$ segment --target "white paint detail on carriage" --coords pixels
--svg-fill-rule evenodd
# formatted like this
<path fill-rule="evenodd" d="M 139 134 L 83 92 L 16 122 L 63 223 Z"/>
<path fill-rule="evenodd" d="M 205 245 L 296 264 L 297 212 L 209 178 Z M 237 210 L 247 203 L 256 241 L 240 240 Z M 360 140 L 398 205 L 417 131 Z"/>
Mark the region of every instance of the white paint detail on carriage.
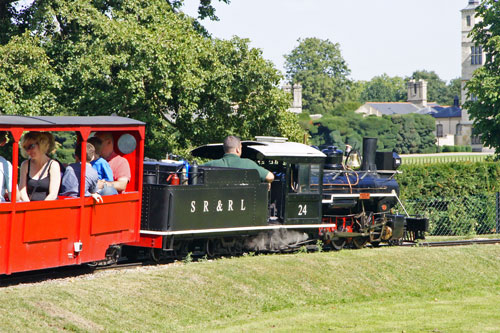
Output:
<path fill-rule="evenodd" d="M 208 201 L 204 201 L 204 207 L 203 212 L 209 212 L 208 207 L 209 203 Z"/>
<path fill-rule="evenodd" d="M 244 199 L 241 199 L 241 211 L 245 211 L 246 209 L 245 205 L 244 204 Z"/>
<path fill-rule="evenodd" d="M 220 199 L 217 204 L 217 206 L 216 211 L 219 212 L 223 211 L 222 202 Z"/>
<path fill-rule="evenodd" d="M 191 201 L 191 213 L 194 213 L 196 210 L 196 201 Z"/>
<path fill-rule="evenodd" d="M 228 211 L 233 211 L 233 202 L 232 200 L 228 200 Z"/>
<path fill-rule="evenodd" d="M 238 231 L 266 230 L 294 229 L 305 229 L 328 228 L 332 228 L 336 227 L 336 224 L 301 224 L 299 225 L 275 225 L 265 226 L 243 227 L 226 228 L 208 229 L 193 230 L 173 231 L 155 231 L 141 230 L 141 234 L 156 235 L 167 236 L 174 235 L 193 234 L 216 233 L 222 233 Z"/>

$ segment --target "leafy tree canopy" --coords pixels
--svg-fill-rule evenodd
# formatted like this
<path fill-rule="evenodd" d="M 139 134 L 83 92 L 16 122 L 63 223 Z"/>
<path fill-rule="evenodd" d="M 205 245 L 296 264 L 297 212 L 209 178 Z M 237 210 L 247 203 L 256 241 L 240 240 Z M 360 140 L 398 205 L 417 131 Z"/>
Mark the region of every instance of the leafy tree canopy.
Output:
<path fill-rule="evenodd" d="M 192 19 L 172 10 L 172 4 L 163 0 L 91 1 L 48 0 L 34 2 L 23 14 L 24 20 L 19 22 L 29 28 L 29 32 L 12 39 L 0 49 L 0 78 L 0 110 L 5 113 L 38 114 L 117 115 L 135 118 L 147 123 L 146 154 L 151 157 L 163 157 L 166 151 L 181 150 L 208 142 L 221 141 L 226 134 L 234 134 L 247 139 L 257 135 L 287 136 L 292 140 L 302 140 L 302 134 L 294 115 L 286 112 L 290 102 L 289 96 L 278 88 L 281 76 L 271 63 L 263 59 L 260 49 L 250 49 L 248 40 L 236 38 L 229 41 L 207 38 L 193 28 Z M 23 105 L 14 105 L 18 100 L 25 101 Z"/>
<path fill-rule="evenodd" d="M 378 117 L 374 116 L 363 117 L 361 114 L 357 114 L 353 112 L 348 112 L 343 116 L 327 115 L 318 120 L 310 122 L 307 127 L 310 131 L 312 144 L 320 146 L 336 145 L 342 149 L 348 144 L 361 150 L 363 137 L 374 137 L 378 138 L 378 145 L 377 149 L 381 151 L 396 151 L 399 153 L 431 153 L 436 151 L 434 131 L 434 119 L 428 115 L 415 114 L 395 115 Z M 302 124 L 306 124 L 303 120 Z"/>
<path fill-rule="evenodd" d="M 318 113 L 325 114 L 333 110 L 335 102 L 340 101 L 347 92 L 352 82 L 348 78 L 350 71 L 346 63 L 342 57 L 339 44 L 326 40 L 315 38 L 298 39 L 299 44 L 291 53 L 285 56 L 285 66 L 287 79 L 293 84 L 300 83 L 303 89 L 303 109 L 312 114 Z"/>
<path fill-rule="evenodd" d="M 497 154 L 500 154 L 500 3 L 493 0 L 485 0 L 476 8 L 476 15 L 482 18 L 482 22 L 476 23 L 471 33 L 473 39 L 476 45 L 481 45 L 487 56 L 483 65 L 476 70 L 471 80 L 466 83 L 466 87 L 469 101 L 465 103 L 465 107 L 474 123 L 474 129 L 477 134 L 481 134 L 481 138 L 484 144 L 495 148 Z"/>
<path fill-rule="evenodd" d="M 407 95 L 407 91 L 405 82 L 403 78 L 397 76 L 395 77 L 390 77 L 385 73 L 382 75 L 374 77 L 369 81 L 365 85 L 364 89 L 360 95 L 360 100 L 362 103 L 369 102 L 395 102 L 406 101 Z"/>

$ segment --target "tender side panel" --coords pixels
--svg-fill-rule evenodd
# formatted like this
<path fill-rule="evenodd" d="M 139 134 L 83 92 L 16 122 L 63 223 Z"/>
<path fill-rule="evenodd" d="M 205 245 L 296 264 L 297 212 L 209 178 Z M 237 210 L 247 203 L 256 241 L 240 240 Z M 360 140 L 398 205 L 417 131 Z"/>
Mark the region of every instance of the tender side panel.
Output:
<path fill-rule="evenodd" d="M 193 230 L 267 225 L 267 184 L 241 184 L 224 186 L 220 185 L 204 186 L 177 186 L 145 185 L 144 189 L 145 203 L 144 208 L 148 212 L 143 212 L 142 229 L 154 231 L 170 231 Z"/>

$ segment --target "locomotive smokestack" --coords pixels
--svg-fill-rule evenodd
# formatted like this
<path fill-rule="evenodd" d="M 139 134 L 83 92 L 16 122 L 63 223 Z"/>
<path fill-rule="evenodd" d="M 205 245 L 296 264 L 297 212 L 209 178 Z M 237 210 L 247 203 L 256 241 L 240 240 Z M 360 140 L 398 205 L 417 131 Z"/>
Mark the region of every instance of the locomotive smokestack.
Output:
<path fill-rule="evenodd" d="M 375 157 L 376 159 L 377 138 L 369 138 L 365 137 L 364 139 L 363 137 L 363 158 L 362 163 L 361 170 L 372 171 L 377 171 Z"/>

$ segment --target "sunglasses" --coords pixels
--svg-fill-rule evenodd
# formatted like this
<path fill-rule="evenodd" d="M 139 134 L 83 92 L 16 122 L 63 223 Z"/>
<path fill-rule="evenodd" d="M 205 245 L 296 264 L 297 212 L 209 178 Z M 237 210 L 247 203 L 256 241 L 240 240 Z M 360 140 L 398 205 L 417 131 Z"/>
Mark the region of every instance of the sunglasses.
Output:
<path fill-rule="evenodd" d="M 33 143 L 31 144 L 23 147 L 26 152 L 27 150 L 27 152 L 31 150 L 37 146 L 39 144 L 35 143 Z"/>

